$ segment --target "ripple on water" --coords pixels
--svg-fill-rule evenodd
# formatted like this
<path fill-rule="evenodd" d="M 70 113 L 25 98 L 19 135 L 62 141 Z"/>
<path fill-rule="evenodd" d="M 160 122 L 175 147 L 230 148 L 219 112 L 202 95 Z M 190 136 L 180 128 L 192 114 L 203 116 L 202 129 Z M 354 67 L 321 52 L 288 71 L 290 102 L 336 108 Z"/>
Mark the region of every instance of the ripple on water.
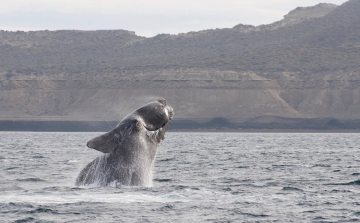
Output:
<path fill-rule="evenodd" d="M 287 191 L 297 191 L 302 192 L 303 190 L 299 188 L 295 187 L 283 187 L 282 190 Z"/>
<path fill-rule="evenodd" d="M 21 223 L 32 222 L 36 221 L 36 218 L 32 217 L 25 217 L 27 218 L 22 218 L 14 221 L 13 223 Z"/>
<path fill-rule="evenodd" d="M 22 179 L 16 179 L 17 181 L 24 182 L 43 182 L 46 180 L 39 178 L 24 178 Z"/>
<path fill-rule="evenodd" d="M 352 181 L 344 183 L 336 183 L 324 184 L 327 185 L 340 185 L 341 187 L 341 185 L 345 186 L 350 185 L 360 185 L 360 180 L 354 180 L 356 181 Z"/>

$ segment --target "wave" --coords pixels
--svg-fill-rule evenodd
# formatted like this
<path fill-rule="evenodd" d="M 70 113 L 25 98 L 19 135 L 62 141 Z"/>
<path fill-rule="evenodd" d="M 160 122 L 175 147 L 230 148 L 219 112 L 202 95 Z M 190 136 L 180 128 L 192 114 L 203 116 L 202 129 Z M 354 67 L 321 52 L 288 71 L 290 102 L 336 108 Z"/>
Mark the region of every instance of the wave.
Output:
<path fill-rule="evenodd" d="M 27 211 L 27 214 L 31 214 L 44 213 L 58 214 L 58 211 L 50 209 L 51 208 L 46 208 L 41 207 L 37 208 L 33 210 Z"/>
<path fill-rule="evenodd" d="M 36 220 L 36 219 L 32 217 L 28 217 L 26 218 L 25 218 L 14 221 L 14 223 L 19 223 L 32 222 Z"/>
<path fill-rule="evenodd" d="M 18 169 L 20 167 L 9 167 L 5 169 L 3 170 L 9 170 Z"/>
<path fill-rule="evenodd" d="M 245 215 L 258 218 L 268 217 L 272 217 L 270 215 L 264 214 L 260 214 L 248 213 L 240 211 L 235 211 L 236 214 Z"/>
<path fill-rule="evenodd" d="M 303 190 L 296 187 L 283 187 L 282 190 L 287 191 L 303 191 Z"/>
<path fill-rule="evenodd" d="M 343 184 L 346 185 L 360 185 L 360 180 L 355 180 L 357 181 L 353 181 Z"/>
<path fill-rule="evenodd" d="M 41 182 L 45 181 L 45 180 L 38 178 L 27 178 L 23 179 L 16 179 L 16 181 L 27 182 Z"/>
<path fill-rule="evenodd" d="M 360 180 L 357 180 L 353 181 L 345 183 L 339 183 L 325 184 L 326 185 L 360 185 Z"/>
<path fill-rule="evenodd" d="M 154 181 L 161 182 L 170 182 L 173 180 L 171 179 L 163 179 L 155 178 Z"/>

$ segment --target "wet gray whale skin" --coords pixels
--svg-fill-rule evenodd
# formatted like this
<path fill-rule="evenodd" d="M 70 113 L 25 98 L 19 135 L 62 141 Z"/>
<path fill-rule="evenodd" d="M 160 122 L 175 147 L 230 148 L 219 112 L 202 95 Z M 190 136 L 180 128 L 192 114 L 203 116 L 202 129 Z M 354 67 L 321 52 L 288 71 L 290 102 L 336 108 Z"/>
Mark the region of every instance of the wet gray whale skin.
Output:
<path fill-rule="evenodd" d="M 168 106 L 165 99 L 160 99 L 156 101 L 143 106 L 127 116 L 112 130 L 87 142 L 87 147 L 103 152 L 104 154 L 91 162 L 81 171 L 76 180 L 76 186 L 86 185 L 105 186 L 113 185 L 116 186 L 141 186 L 148 187 L 152 186 L 152 167 L 158 146 L 164 138 L 165 133 L 170 122 L 173 117 L 174 113 L 173 109 Z"/>

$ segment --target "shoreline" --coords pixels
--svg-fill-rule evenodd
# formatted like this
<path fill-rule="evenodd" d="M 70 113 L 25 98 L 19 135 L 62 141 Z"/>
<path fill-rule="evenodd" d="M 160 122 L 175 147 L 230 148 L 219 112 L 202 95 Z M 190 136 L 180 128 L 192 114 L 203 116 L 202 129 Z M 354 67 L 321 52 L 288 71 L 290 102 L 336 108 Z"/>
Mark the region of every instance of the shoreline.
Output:
<path fill-rule="evenodd" d="M 204 129 L 171 129 L 167 131 L 170 132 L 184 132 L 193 133 L 191 132 L 198 133 L 202 132 L 205 133 L 360 133 L 360 129 L 354 130 L 322 130 L 302 129 L 226 129 L 222 130 Z"/>
<path fill-rule="evenodd" d="M 257 133 L 330 133 L 360 133 L 360 120 L 354 120 L 336 121 L 325 119 L 318 119 L 314 120 L 301 120 L 293 123 L 277 121 L 269 122 L 260 122 L 250 121 L 241 123 L 237 123 L 226 121 L 212 121 L 204 123 L 200 123 L 192 121 L 180 120 L 173 120 L 169 126 L 168 132 L 207 132 L 211 133 L 232 132 Z M 0 120 L 0 131 L 20 131 L 43 132 L 106 132 L 114 128 L 118 123 L 118 121 L 8 121 Z"/>

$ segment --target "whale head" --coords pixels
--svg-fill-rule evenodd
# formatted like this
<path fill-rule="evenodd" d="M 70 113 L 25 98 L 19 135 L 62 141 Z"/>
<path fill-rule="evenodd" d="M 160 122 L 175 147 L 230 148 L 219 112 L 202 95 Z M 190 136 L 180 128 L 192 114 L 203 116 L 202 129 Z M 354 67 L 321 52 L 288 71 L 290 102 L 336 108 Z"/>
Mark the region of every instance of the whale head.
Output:
<path fill-rule="evenodd" d="M 161 98 L 156 101 L 149 103 L 139 108 L 124 118 L 115 128 L 108 132 L 104 134 L 94 138 L 87 142 L 87 147 L 100 151 L 104 153 L 111 153 L 124 144 L 126 144 L 132 140 L 136 136 L 137 138 L 144 136 L 150 137 L 150 141 L 156 143 L 160 143 L 163 139 L 168 126 L 174 115 L 174 109 L 167 105 L 166 99 Z"/>
<path fill-rule="evenodd" d="M 172 119 L 174 115 L 174 113 L 173 109 L 169 106 L 167 104 L 166 100 L 162 98 L 161 98 L 156 101 L 145 105 L 136 110 L 131 116 L 141 122 L 147 130 L 151 131 L 155 131 L 167 125 Z"/>

